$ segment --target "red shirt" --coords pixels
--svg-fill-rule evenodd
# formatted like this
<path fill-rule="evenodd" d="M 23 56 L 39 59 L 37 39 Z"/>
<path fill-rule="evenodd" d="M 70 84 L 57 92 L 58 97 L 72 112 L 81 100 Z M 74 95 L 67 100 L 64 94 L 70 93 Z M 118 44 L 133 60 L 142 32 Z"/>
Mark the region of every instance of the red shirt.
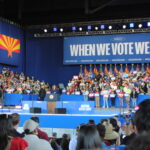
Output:
<path fill-rule="evenodd" d="M 38 130 L 38 136 L 40 139 L 44 139 L 48 141 L 49 141 L 49 139 L 47 133 L 45 133 L 45 132 L 40 130 L 39 128 Z"/>
<path fill-rule="evenodd" d="M 19 137 L 13 137 L 11 140 L 10 150 L 26 150 L 27 146 L 28 148 L 28 143 L 23 139 Z"/>

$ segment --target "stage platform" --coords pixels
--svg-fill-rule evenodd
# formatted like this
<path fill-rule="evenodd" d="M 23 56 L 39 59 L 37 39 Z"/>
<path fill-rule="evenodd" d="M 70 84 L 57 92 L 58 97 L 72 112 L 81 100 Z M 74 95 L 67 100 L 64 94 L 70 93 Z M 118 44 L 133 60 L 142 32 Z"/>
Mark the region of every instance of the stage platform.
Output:
<path fill-rule="evenodd" d="M 2 109 L 0 109 L 0 113 L 5 113 L 9 114 L 14 113 L 19 113 L 21 119 L 20 126 L 18 129 L 19 132 L 23 132 L 23 125 L 26 120 L 30 119 L 31 116 L 38 116 L 40 120 L 40 128 L 46 132 L 49 136 L 50 137 L 54 131 L 58 133 L 58 137 L 61 137 L 63 133 L 66 133 L 71 135 L 71 136 L 75 134 L 75 128 L 81 124 L 88 123 L 89 120 L 94 120 L 96 124 L 100 122 L 101 119 L 104 119 L 113 117 L 120 114 L 121 113 L 126 113 L 130 112 L 126 109 L 112 108 L 105 109 L 107 108 L 102 108 L 94 109 L 92 114 L 88 114 L 87 112 L 84 114 L 45 114 L 27 113 L 22 113 L 20 109 L 17 109 L 11 106 L 12 107 L 7 108 L 5 107 Z"/>
<path fill-rule="evenodd" d="M 0 113 L 5 113 L 9 114 L 14 113 L 19 113 L 21 117 L 21 123 L 20 125 L 22 126 L 25 120 L 29 119 L 32 116 L 37 116 L 40 118 L 41 124 L 39 124 L 43 127 L 60 128 L 76 128 L 79 124 L 86 123 L 91 119 L 95 120 L 96 123 L 99 123 L 101 119 L 113 117 L 117 115 L 126 113 L 130 112 L 126 109 L 128 108 L 120 108 L 122 109 L 116 108 L 108 108 L 110 109 L 102 108 L 94 109 L 92 114 L 88 114 L 88 112 L 80 114 L 47 114 L 29 113 L 22 113 L 20 109 L 13 108 L 12 105 L 10 108 L 6 108 L 0 109 Z"/>

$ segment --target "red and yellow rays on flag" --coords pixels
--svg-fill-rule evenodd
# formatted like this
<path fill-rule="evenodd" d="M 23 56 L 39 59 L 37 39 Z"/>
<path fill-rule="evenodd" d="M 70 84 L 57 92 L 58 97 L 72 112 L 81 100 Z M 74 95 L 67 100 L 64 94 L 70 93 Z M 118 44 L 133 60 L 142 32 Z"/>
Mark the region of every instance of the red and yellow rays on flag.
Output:
<path fill-rule="evenodd" d="M 13 52 L 18 53 L 20 53 L 20 40 L 14 38 L 1 34 L 0 35 L 0 49 L 3 49 L 8 51 L 8 57 L 12 57 Z"/>

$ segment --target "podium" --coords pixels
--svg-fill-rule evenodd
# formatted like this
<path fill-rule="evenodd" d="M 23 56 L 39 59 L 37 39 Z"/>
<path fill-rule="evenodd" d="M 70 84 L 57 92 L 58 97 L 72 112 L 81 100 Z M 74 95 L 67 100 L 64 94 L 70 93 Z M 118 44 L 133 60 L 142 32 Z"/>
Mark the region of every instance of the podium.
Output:
<path fill-rule="evenodd" d="M 47 94 L 46 97 L 46 101 L 59 101 L 60 99 L 60 95 L 59 94 L 51 93 L 52 94 Z"/>
<path fill-rule="evenodd" d="M 52 94 L 47 94 L 46 97 L 47 105 L 48 113 L 53 114 L 55 113 L 56 105 L 56 101 L 59 101 L 60 99 L 60 95 L 59 94 L 51 93 Z"/>

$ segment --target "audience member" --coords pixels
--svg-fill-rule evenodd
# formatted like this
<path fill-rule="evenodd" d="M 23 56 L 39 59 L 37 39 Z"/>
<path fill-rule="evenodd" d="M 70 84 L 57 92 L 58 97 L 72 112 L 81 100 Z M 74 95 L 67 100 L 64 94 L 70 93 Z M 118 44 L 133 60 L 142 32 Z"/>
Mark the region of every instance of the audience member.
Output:
<path fill-rule="evenodd" d="M 127 150 L 150 150 L 150 133 L 149 132 L 145 133 L 147 132 L 143 133 L 135 138 L 129 145 L 127 148 Z"/>
<path fill-rule="evenodd" d="M 40 100 L 42 100 L 43 101 L 46 95 L 46 91 L 44 86 L 41 86 L 40 90 L 39 91 L 39 96 Z"/>
<path fill-rule="evenodd" d="M 80 126 L 79 128 L 79 125 L 76 129 L 76 131 L 75 135 L 71 137 L 71 139 L 69 143 L 69 150 L 76 150 L 77 140 L 77 138 Z"/>
<path fill-rule="evenodd" d="M 108 119 L 107 121 L 105 121 L 102 123 L 105 127 L 106 131 L 105 129 L 105 137 L 104 138 L 105 140 L 110 142 L 110 145 L 116 144 L 119 145 L 120 144 L 119 140 L 120 138 L 119 137 L 119 133 L 118 133 L 115 131 L 113 131 L 113 126 L 109 123 Z"/>
<path fill-rule="evenodd" d="M 51 148 L 50 143 L 47 141 L 43 139 L 38 138 L 38 130 L 37 132 L 38 127 L 38 123 L 30 119 L 31 120 L 27 120 L 24 124 L 23 128 L 24 128 L 25 135 L 24 139 L 28 142 L 29 145 L 27 150 L 50 150 Z"/>
<path fill-rule="evenodd" d="M 102 147 L 103 149 L 107 149 L 108 148 L 106 144 L 105 143 L 104 136 L 105 138 L 105 132 L 106 130 L 104 125 L 100 124 L 98 124 L 97 127 L 97 129 L 102 141 Z"/>
<path fill-rule="evenodd" d="M 0 150 L 26 150 L 27 146 L 28 148 L 28 143 L 23 139 L 19 137 L 13 137 L 12 134 L 13 126 L 12 121 L 12 117 L 10 115 L 2 114 L 0 116 Z"/>
<path fill-rule="evenodd" d="M 60 143 L 62 150 L 69 150 L 69 142 L 70 140 L 67 134 L 63 134 L 61 141 L 61 145 Z"/>
<path fill-rule="evenodd" d="M 77 145 L 76 150 L 100 150 L 102 149 L 101 140 L 99 134 L 95 125 L 84 125 L 80 127 L 79 133 L 77 139 Z"/>
<path fill-rule="evenodd" d="M 13 126 L 12 135 L 15 137 L 24 137 L 24 135 L 18 132 L 17 129 L 20 123 L 20 117 L 18 113 L 14 113 L 10 116 L 12 116 L 12 122 Z"/>
<path fill-rule="evenodd" d="M 39 129 L 39 126 L 38 126 L 37 130 L 38 134 L 38 137 L 41 139 L 47 140 L 49 143 L 49 139 L 47 133 Z M 40 124 L 39 119 L 37 116 L 32 116 L 30 119 L 36 122 L 37 124 L 38 122 L 38 125 Z"/>
<path fill-rule="evenodd" d="M 145 100 L 139 104 L 139 108 L 136 112 L 133 118 L 133 121 L 137 129 L 137 132 L 140 133 L 145 132 L 143 131 L 147 132 L 150 131 L 150 99 L 146 99 L 148 100 Z"/>

